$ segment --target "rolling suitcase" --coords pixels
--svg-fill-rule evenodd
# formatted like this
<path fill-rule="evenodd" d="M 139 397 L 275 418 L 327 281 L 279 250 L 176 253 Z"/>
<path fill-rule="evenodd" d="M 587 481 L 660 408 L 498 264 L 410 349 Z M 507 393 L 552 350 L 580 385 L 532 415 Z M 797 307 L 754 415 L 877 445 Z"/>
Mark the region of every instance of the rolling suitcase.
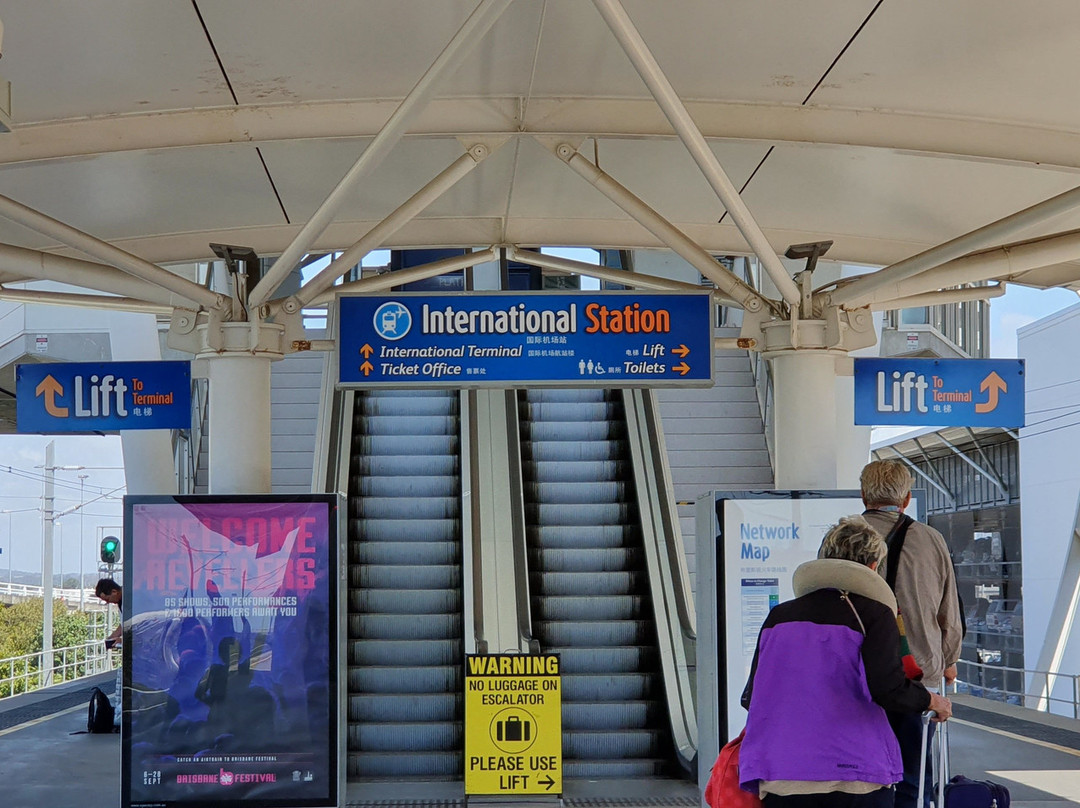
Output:
<path fill-rule="evenodd" d="M 1006 786 L 990 781 L 970 779 L 962 775 L 949 776 L 950 768 L 948 734 L 948 722 L 942 722 L 936 733 L 938 741 L 934 756 L 934 768 L 937 774 L 934 808 L 1010 808 L 1010 793 Z M 922 752 L 923 767 L 920 772 L 918 806 L 923 806 L 925 786 L 925 770 L 929 723 L 935 714 L 931 711 L 923 715 Z"/>

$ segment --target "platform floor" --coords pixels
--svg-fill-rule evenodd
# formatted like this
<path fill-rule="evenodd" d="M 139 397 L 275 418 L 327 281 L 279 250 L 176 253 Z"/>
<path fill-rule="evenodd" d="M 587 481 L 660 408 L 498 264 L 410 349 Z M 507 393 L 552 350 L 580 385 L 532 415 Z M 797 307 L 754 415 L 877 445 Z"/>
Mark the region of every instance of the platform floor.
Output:
<path fill-rule="evenodd" d="M 0 804 L 8 808 L 74 808 L 119 806 L 119 735 L 72 734 L 84 729 L 89 688 L 96 684 L 109 693 L 114 677 L 108 674 L 0 701 Z M 961 696 L 956 697 L 956 717 L 950 722 L 953 770 L 978 779 L 992 778 L 1009 786 L 1015 808 L 1058 808 L 1080 804 L 1080 722 L 981 699 Z M 701 803 L 694 784 L 671 781 L 568 781 L 563 801 L 566 806 L 616 808 L 636 806 L 693 808 Z M 423 783 L 407 785 L 350 784 L 346 805 L 450 807 L 464 805 L 461 784 Z M 553 800 L 533 802 L 523 797 L 504 802 L 488 798 L 470 800 L 470 804 L 489 806 L 557 805 Z"/>

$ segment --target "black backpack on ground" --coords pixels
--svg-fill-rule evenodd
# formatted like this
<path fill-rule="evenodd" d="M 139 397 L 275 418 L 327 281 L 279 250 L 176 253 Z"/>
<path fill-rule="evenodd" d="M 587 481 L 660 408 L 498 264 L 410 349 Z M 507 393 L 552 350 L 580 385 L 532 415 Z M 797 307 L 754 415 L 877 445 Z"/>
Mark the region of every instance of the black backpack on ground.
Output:
<path fill-rule="evenodd" d="M 109 699 L 99 687 L 93 687 L 88 708 L 87 733 L 112 733 L 114 729 L 115 710 Z"/>

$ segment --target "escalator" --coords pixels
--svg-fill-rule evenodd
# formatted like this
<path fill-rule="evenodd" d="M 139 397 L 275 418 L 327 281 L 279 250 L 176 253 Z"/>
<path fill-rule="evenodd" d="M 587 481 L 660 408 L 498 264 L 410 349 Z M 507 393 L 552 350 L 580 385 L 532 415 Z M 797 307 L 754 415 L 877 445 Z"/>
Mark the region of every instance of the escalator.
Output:
<path fill-rule="evenodd" d="M 355 394 L 348 487 L 348 776 L 352 779 L 460 779 L 463 768 L 463 697 L 462 552 L 459 399 L 457 391 L 366 391 Z"/>
<path fill-rule="evenodd" d="M 560 653 L 563 685 L 563 739 L 564 775 L 568 778 L 631 778 L 676 776 L 679 772 L 658 641 L 658 630 L 648 573 L 623 396 L 618 390 L 530 390 L 519 393 L 521 449 L 533 632 L 544 652 Z"/>

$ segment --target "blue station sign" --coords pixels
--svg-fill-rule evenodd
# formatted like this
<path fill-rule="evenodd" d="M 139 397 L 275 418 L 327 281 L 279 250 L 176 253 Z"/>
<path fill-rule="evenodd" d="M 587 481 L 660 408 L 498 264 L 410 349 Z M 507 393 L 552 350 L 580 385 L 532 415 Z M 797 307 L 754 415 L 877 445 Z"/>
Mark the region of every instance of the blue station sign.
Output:
<path fill-rule="evenodd" d="M 512 293 L 494 292 L 428 295 L 403 293 L 393 296 L 342 296 L 339 301 L 339 383 L 350 387 L 401 386 L 505 387 L 525 384 L 580 387 L 703 386 L 712 384 L 712 304 L 709 292 L 640 294 L 619 292 L 573 293 Z"/>
<path fill-rule="evenodd" d="M 190 363 L 185 361 L 69 363 L 24 364 L 16 366 L 17 432 L 22 433 L 80 433 L 142 429 L 189 428 L 191 421 L 191 384 Z"/>
<path fill-rule="evenodd" d="M 862 425 L 967 426 L 1017 428 L 1024 426 L 1024 361 L 1017 359 L 902 359 L 855 358 L 854 363 L 855 423 Z"/>

